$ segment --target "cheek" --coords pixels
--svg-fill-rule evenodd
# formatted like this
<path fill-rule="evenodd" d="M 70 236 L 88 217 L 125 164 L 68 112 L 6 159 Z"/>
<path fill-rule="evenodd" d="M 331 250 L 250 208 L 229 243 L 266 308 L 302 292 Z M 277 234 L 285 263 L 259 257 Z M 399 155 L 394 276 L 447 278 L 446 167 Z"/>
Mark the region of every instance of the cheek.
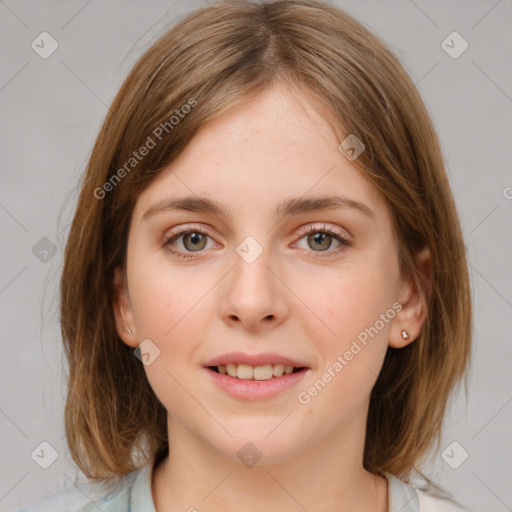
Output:
<path fill-rule="evenodd" d="M 169 264 L 162 255 L 146 255 L 141 251 L 134 251 L 131 262 L 131 274 L 129 269 L 130 295 L 137 326 L 140 334 L 146 337 L 158 339 L 165 344 L 170 340 L 179 338 L 179 333 L 186 329 L 189 333 L 197 324 L 191 320 L 197 312 L 197 306 L 207 291 L 209 279 L 207 275 L 201 276 L 197 270 L 191 272 L 187 267 Z"/>
<path fill-rule="evenodd" d="M 204 415 L 203 411 L 184 389 L 190 389 L 189 385 L 182 386 L 190 379 L 190 365 L 197 347 L 204 338 L 209 320 L 205 314 L 204 307 L 214 307 L 206 299 L 205 295 L 211 286 L 211 277 L 198 275 L 196 270 L 191 280 L 192 273 L 181 267 L 163 263 L 156 258 L 143 257 L 141 253 L 134 252 L 129 270 L 130 294 L 139 340 L 150 339 L 159 350 L 159 354 L 150 365 L 144 367 L 148 381 L 156 396 L 168 411 L 178 418 L 191 414 Z"/>
<path fill-rule="evenodd" d="M 317 388 L 321 389 L 324 384 L 328 391 L 322 393 L 325 399 L 338 401 L 342 397 L 348 407 L 358 404 L 368 396 L 382 366 L 388 344 L 388 337 L 392 318 L 394 318 L 392 286 L 393 275 L 385 262 L 375 260 L 366 262 L 361 259 L 357 265 L 337 269 L 334 277 L 328 276 L 324 279 L 317 279 L 315 287 L 309 287 L 307 303 L 311 310 L 307 316 L 302 316 L 304 330 L 308 339 L 312 341 L 321 357 L 320 366 L 316 376 L 321 375 Z"/>
<path fill-rule="evenodd" d="M 309 318 L 316 317 L 322 326 L 322 336 L 326 341 L 328 346 L 336 345 L 355 336 L 364 329 L 372 325 L 391 307 L 394 295 L 390 293 L 393 277 L 386 266 L 374 261 L 368 261 L 368 263 L 361 262 L 357 265 L 347 266 L 341 269 L 331 270 L 323 276 L 317 275 L 314 280 L 314 287 L 310 281 L 302 280 L 301 296 L 307 297 L 307 304 L 310 308 Z"/>

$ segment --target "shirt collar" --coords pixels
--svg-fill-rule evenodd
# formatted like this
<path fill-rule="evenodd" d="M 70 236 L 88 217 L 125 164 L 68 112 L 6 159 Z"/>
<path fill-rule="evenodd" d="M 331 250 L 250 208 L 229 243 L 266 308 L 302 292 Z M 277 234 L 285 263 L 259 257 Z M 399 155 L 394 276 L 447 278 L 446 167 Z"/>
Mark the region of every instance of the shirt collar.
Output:
<path fill-rule="evenodd" d="M 130 509 L 133 512 L 156 512 L 152 494 L 152 477 L 155 459 L 153 455 L 139 470 L 133 483 L 132 493 L 131 491 Z M 402 481 L 390 473 L 384 472 L 383 474 L 388 483 L 388 512 L 420 512 L 417 492 L 413 487 Z"/>
<path fill-rule="evenodd" d="M 388 512 L 420 512 L 416 489 L 408 484 L 400 480 L 390 473 L 384 472 L 384 475 L 388 482 Z"/>
<path fill-rule="evenodd" d="M 152 494 L 152 477 L 155 459 L 155 455 L 152 455 L 147 461 L 137 472 L 137 474 L 131 490 L 130 511 L 135 512 L 156 512 Z"/>

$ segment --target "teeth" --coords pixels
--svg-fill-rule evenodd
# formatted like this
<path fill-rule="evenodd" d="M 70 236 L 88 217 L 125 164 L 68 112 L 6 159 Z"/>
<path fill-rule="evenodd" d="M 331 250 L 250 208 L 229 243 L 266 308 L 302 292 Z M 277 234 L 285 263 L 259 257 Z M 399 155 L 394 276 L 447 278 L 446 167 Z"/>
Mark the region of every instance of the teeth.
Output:
<path fill-rule="evenodd" d="M 228 375 L 232 377 L 236 377 L 237 375 L 237 366 L 234 364 L 230 364 L 232 363 L 228 364 L 227 363 L 226 367 Z"/>
<path fill-rule="evenodd" d="M 294 368 L 292 365 L 274 364 L 267 364 L 254 367 L 250 365 L 230 363 L 226 365 L 219 365 L 217 368 L 220 374 L 226 374 L 230 376 L 245 380 L 268 380 L 274 377 L 278 377 L 284 374 L 291 374 Z"/>
<path fill-rule="evenodd" d="M 260 366 L 254 367 L 253 371 L 253 375 L 255 380 L 268 380 L 272 378 L 273 376 L 273 365 L 269 364 L 268 364 Z"/>
<path fill-rule="evenodd" d="M 254 371 L 253 373 L 254 368 L 251 366 L 244 364 L 238 364 L 236 368 L 236 376 L 241 379 L 252 379 Z"/>

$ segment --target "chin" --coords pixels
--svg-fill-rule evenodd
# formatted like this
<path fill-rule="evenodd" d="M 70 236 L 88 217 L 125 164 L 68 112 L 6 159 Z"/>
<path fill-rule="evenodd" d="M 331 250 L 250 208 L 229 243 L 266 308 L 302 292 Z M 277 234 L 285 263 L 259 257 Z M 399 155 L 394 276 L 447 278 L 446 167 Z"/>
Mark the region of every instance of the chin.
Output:
<path fill-rule="evenodd" d="M 248 467 L 274 465 L 288 460 L 303 448 L 304 436 L 299 430 L 295 434 L 288 429 L 283 428 L 283 424 L 279 425 L 279 421 L 273 421 L 272 426 L 268 429 L 268 421 L 259 422 L 250 417 L 247 422 L 238 425 L 238 431 L 228 428 L 233 437 L 223 436 L 222 440 L 216 439 L 213 446 L 226 457 L 234 461 L 240 462 Z"/>

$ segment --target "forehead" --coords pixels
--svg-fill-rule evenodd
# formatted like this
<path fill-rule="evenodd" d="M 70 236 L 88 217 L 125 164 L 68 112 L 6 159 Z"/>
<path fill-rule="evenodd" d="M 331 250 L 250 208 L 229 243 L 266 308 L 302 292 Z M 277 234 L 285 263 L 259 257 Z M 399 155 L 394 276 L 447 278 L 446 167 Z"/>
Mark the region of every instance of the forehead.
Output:
<path fill-rule="evenodd" d="M 281 86 L 266 90 L 223 114 L 202 127 L 178 157 L 157 175 L 137 201 L 134 217 L 140 217 L 154 204 L 166 198 L 189 196 L 208 197 L 227 207 L 231 213 L 272 211 L 287 198 L 338 194 L 367 204 L 374 210 L 386 208 L 384 199 L 376 188 L 338 149 L 340 142 L 317 105 L 311 105 L 308 99 Z"/>

